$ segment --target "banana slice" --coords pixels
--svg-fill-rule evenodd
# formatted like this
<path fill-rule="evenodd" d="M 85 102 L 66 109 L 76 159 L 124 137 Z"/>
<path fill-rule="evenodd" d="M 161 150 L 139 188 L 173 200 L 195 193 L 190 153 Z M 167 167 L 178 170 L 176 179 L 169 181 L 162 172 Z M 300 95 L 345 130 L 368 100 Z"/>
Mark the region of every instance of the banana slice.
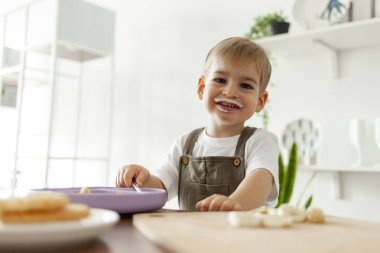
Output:
<path fill-rule="evenodd" d="M 323 223 L 325 219 L 324 214 L 322 210 L 318 208 L 309 208 L 308 210 L 300 209 L 296 207 L 289 204 L 282 204 L 278 209 L 272 208 L 268 208 L 264 206 L 254 209 L 250 211 L 233 211 L 228 213 L 228 221 L 231 226 L 236 227 L 263 227 L 276 228 L 287 227 L 291 226 L 295 222 L 304 222 L 307 220 L 313 223 Z"/>
<path fill-rule="evenodd" d="M 286 227 L 290 227 L 292 223 L 292 219 L 291 216 L 284 216 L 276 214 L 271 214 L 273 215 L 269 215 L 263 216 L 262 221 L 264 226 L 273 228 Z"/>
<path fill-rule="evenodd" d="M 255 216 L 252 212 L 234 211 L 228 213 L 228 220 L 230 225 L 236 227 L 257 227 L 261 225 L 261 220 L 260 218 Z"/>
<path fill-rule="evenodd" d="M 310 222 L 315 223 L 324 223 L 325 219 L 323 211 L 319 208 L 313 207 L 314 208 L 309 208 L 307 211 L 307 218 Z"/>
<path fill-rule="evenodd" d="M 295 222 L 302 222 L 306 221 L 307 218 L 306 211 L 298 208 L 289 204 L 283 204 L 279 207 L 278 212 L 278 214 L 284 216 L 290 216 L 293 220 Z"/>

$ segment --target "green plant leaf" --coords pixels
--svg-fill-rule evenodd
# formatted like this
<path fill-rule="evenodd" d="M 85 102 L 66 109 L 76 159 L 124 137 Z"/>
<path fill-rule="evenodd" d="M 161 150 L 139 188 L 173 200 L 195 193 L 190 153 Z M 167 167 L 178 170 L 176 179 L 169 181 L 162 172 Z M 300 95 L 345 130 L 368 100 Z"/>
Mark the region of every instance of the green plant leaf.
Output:
<path fill-rule="evenodd" d="M 293 143 L 291 147 L 290 153 L 289 156 L 289 160 L 286 172 L 286 178 L 285 193 L 284 200 L 283 198 L 284 203 L 289 203 L 290 200 L 292 196 L 295 179 L 296 174 L 297 170 L 297 147 L 296 143 Z"/>
<path fill-rule="evenodd" d="M 313 198 L 313 194 L 312 196 L 311 194 L 305 203 L 304 208 L 307 209 L 309 208 L 312 203 Z"/>
<path fill-rule="evenodd" d="M 282 156 L 280 153 L 278 157 L 279 175 L 279 194 L 278 201 L 276 207 L 278 207 L 283 203 L 284 191 L 284 185 L 286 177 L 284 176 L 285 172 L 285 170 Z"/>
<path fill-rule="evenodd" d="M 315 172 L 313 172 L 313 173 L 308 180 L 305 185 L 299 197 L 297 202 L 296 207 L 300 207 L 300 204 L 305 193 L 307 189 L 315 177 L 316 177 L 317 173 Z"/>

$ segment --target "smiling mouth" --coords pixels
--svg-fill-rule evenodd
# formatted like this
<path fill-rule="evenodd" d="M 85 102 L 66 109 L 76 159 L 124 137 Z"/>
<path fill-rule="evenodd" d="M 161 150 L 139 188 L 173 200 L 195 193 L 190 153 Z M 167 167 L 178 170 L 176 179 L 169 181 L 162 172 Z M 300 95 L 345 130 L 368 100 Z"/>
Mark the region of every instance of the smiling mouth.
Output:
<path fill-rule="evenodd" d="M 239 110 L 243 107 L 240 103 L 238 103 L 235 101 L 223 99 L 216 99 L 215 102 L 216 106 L 217 104 L 218 109 L 224 112 L 231 112 Z"/>

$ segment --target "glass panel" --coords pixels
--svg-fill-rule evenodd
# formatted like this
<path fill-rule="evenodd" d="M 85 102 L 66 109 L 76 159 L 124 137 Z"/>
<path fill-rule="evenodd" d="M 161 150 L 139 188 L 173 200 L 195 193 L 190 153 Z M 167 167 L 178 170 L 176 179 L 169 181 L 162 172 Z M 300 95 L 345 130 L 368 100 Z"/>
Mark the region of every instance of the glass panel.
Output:
<path fill-rule="evenodd" d="M 53 38 L 55 24 L 56 26 L 55 19 L 56 14 L 55 7 L 56 1 L 46 0 L 42 0 L 44 1 L 39 1 L 31 5 L 29 9 L 28 22 L 28 37 L 27 39 L 28 45 L 47 44 L 51 42 Z"/>
<path fill-rule="evenodd" d="M 16 107 L 17 95 L 18 74 L 18 73 L 8 75 L 4 76 L 1 77 L 1 82 L 0 86 L 1 90 L 0 103 L 1 106 Z"/>
<path fill-rule="evenodd" d="M 31 79 L 26 79 L 24 82 L 24 87 L 22 108 L 22 112 L 20 130 L 23 134 L 46 135 L 48 130 L 49 96 L 49 90 L 47 85 L 43 85 L 39 82 Z"/>
<path fill-rule="evenodd" d="M 13 175 L 14 161 L 14 147 L 15 149 L 14 140 L 14 135 L 9 133 L 10 132 L 4 132 L 7 130 L 6 127 L 4 128 L 0 128 L 0 172 L 1 176 L 0 177 L 0 187 L 6 188 L 10 187 L 11 179 Z"/>
<path fill-rule="evenodd" d="M 76 165 L 75 176 L 75 185 L 79 187 L 87 186 L 105 186 L 107 182 L 107 163 L 102 161 L 80 160 L 78 160 Z"/>
<path fill-rule="evenodd" d="M 31 158 L 45 158 L 47 154 L 47 149 L 48 139 L 47 135 L 36 135 L 24 134 L 20 134 L 19 137 L 19 150 L 18 154 L 20 157 Z"/>
<path fill-rule="evenodd" d="M 47 160 L 43 159 L 20 158 L 17 163 L 17 169 L 21 172 L 18 176 L 18 186 L 22 188 L 40 188 L 45 187 L 45 177 L 46 161 Z"/>
<path fill-rule="evenodd" d="M 16 107 L 17 101 L 17 95 L 19 72 L 19 67 L 21 56 L 21 50 L 23 50 L 25 43 L 25 33 L 26 9 L 22 9 L 11 13 L 4 17 L 0 23 L 1 29 L 1 55 L 1 69 L 0 73 L 2 74 L 0 88 L 0 106 Z"/>
<path fill-rule="evenodd" d="M 83 64 L 82 95 L 80 110 L 81 108 L 80 123 L 79 148 L 79 156 L 90 157 L 106 157 L 108 154 L 108 138 L 110 122 L 110 104 L 111 66 L 111 62 L 109 57 L 90 61 Z"/>
<path fill-rule="evenodd" d="M 66 160 L 52 159 L 49 163 L 48 183 L 48 187 L 72 187 L 74 184 L 74 160 Z"/>
<path fill-rule="evenodd" d="M 3 52 L 3 59 L 2 64 L 3 68 L 10 67 L 18 66 L 20 63 L 20 59 L 21 55 L 20 50 L 12 49 L 13 48 L 4 47 Z"/>
<path fill-rule="evenodd" d="M 70 156 L 72 157 L 76 155 L 76 147 L 78 115 L 79 111 L 78 102 L 79 89 L 80 81 L 75 79 L 62 77 L 57 77 L 56 81 L 54 107 L 54 112 L 52 116 L 51 143 L 51 147 L 50 154 L 53 156 Z"/>
<path fill-rule="evenodd" d="M 5 47 L 7 47 L 13 49 L 20 50 L 24 48 L 25 42 L 25 31 L 26 13 L 26 9 L 21 9 L 21 10 L 13 12 L 6 17 L 5 24 L 6 22 L 5 29 Z"/>

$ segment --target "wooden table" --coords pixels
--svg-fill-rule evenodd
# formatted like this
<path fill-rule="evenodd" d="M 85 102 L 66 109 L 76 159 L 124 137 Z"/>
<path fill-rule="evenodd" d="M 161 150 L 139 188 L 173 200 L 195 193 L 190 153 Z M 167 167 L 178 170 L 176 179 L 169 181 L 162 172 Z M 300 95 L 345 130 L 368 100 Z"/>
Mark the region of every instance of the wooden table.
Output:
<path fill-rule="evenodd" d="M 258 228 L 254 229 L 246 228 L 233 228 L 228 224 L 227 213 L 223 212 L 206 212 L 202 213 L 192 212 L 183 212 L 175 210 L 160 210 L 159 212 L 142 214 L 122 216 L 118 224 L 95 240 L 79 247 L 62 250 L 53 250 L 54 253 L 121 253 L 130 252 L 153 253 L 176 252 L 206 252 L 229 252 L 282 252 L 287 248 L 286 252 L 301 253 L 307 252 L 311 253 L 362 252 L 379 252 L 380 246 L 380 224 L 351 219 L 327 216 L 326 223 L 322 224 L 301 223 L 293 224 L 290 228 L 280 229 Z M 269 239 L 275 242 L 268 244 Z"/>
<path fill-rule="evenodd" d="M 97 239 L 87 243 L 81 246 L 77 246 L 71 249 L 55 250 L 51 252 L 60 253 L 124 253 L 128 252 L 151 253 L 162 253 L 166 252 L 162 250 L 157 246 L 151 242 L 142 235 L 140 233 L 132 224 L 132 215 L 122 215 L 120 221 L 112 228 L 104 234 L 100 235 Z M 175 210 L 167 210 L 163 209 L 158 212 L 178 212 Z"/>

